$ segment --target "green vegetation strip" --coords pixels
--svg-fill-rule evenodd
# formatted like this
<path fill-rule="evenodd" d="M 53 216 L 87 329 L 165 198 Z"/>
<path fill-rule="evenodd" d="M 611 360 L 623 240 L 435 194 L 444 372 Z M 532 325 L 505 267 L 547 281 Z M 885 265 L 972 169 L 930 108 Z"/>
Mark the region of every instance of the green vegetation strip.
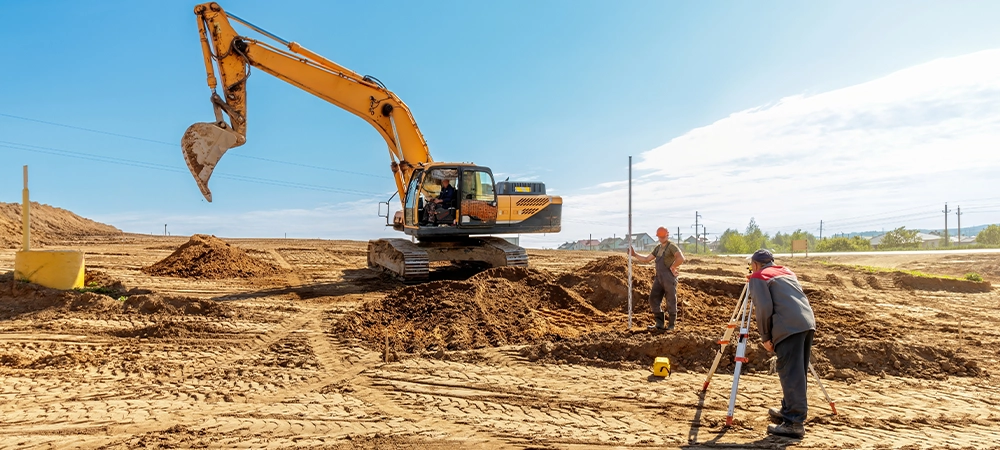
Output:
<path fill-rule="evenodd" d="M 826 266 L 847 268 L 873 274 L 882 273 L 901 273 L 917 277 L 928 278 L 934 278 L 960 280 L 979 282 L 983 281 L 982 277 L 976 273 L 972 273 L 966 274 L 963 278 L 945 275 L 934 275 L 914 270 L 908 270 L 887 268 L 874 266 L 845 264 L 822 261 L 818 262 Z"/>

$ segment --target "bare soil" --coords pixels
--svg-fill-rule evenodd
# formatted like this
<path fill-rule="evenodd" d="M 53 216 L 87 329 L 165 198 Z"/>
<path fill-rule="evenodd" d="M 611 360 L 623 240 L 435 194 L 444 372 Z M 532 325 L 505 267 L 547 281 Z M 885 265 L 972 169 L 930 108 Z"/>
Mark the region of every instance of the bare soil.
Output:
<path fill-rule="evenodd" d="M 83 239 L 103 238 L 107 240 L 122 237 L 122 231 L 112 226 L 100 223 L 77 215 L 69 211 L 48 205 L 31 202 L 30 214 L 31 222 L 31 246 L 39 246 L 49 244 L 63 244 Z M 16 249 L 22 246 L 22 232 L 21 203 L 0 203 L 0 249 Z"/>
<path fill-rule="evenodd" d="M 188 241 L 167 257 L 143 270 L 152 275 L 188 278 L 205 278 L 209 279 L 262 277 L 275 275 L 281 272 L 281 269 L 272 264 L 249 255 L 245 250 L 232 246 L 218 237 L 206 235 L 194 235 Z"/>
<path fill-rule="evenodd" d="M 49 246 L 84 249 L 89 267 L 84 291 L 54 291 L 0 275 L 0 448 L 286 448 L 387 449 L 524 448 L 542 449 L 625 448 L 997 448 L 996 431 L 1000 425 L 997 388 L 1000 305 L 996 254 L 873 256 L 779 260 L 797 273 L 818 317 L 813 362 L 840 414 L 833 415 L 812 379 L 806 437 L 802 441 L 766 436 L 766 408 L 778 406 L 781 389 L 771 367 L 773 355 L 761 348 L 753 328 L 732 428 L 724 427 L 734 363 L 730 346 L 707 392 L 700 393 L 720 338 L 745 283 L 744 260 L 698 256 L 682 267 L 679 287 L 680 317 L 676 333 L 647 333 L 650 266 L 634 266 L 633 327 L 629 329 L 626 261 L 620 256 L 597 252 L 530 251 L 530 268 L 498 268 L 475 274 L 441 268 L 436 281 L 408 287 L 367 270 L 364 242 L 307 240 L 186 238 L 125 235 L 112 241 L 81 235 Z M 975 271 L 992 284 L 867 272 L 821 262 L 887 267 L 958 276 Z M 674 366 L 669 378 L 652 377 L 648 366 L 656 356 L 668 356 Z M 14 250 L 0 250 L 0 274 L 12 267 Z"/>

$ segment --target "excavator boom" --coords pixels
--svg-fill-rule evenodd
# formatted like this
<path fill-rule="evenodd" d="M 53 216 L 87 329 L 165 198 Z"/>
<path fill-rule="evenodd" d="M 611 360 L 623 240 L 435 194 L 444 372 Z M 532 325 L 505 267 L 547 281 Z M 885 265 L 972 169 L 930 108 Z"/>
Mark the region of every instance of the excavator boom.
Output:
<path fill-rule="evenodd" d="M 216 117 L 215 123 L 197 123 L 188 128 L 181 141 L 184 157 L 205 198 L 212 201 L 208 183 L 216 165 L 228 149 L 244 144 L 246 140 L 247 118 L 246 82 L 253 68 L 261 70 L 329 102 L 365 120 L 376 129 L 387 143 L 398 190 L 402 201 L 405 186 L 417 164 L 433 162 L 425 141 L 408 107 L 375 78 L 358 74 L 295 43 L 286 41 L 224 11 L 218 4 L 213 2 L 199 5 L 195 7 L 211 98 Z M 276 41 L 287 49 L 239 35 L 230 24 L 229 18 L 239 22 Z M 221 81 L 221 95 L 216 91 Z"/>
<path fill-rule="evenodd" d="M 218 163 L 227 151 L 246 142 L 248 113 L 247 102 L 247 81 L 253 69 L 260 70 L 314 95 L 361 118 L 378 131 L 387 145 L 401 208 L 393 217 L 392 228 L 420 239 L 382 239 L 369 241 L 369 268 L 387 272 L 407 281 L 422 281 L 428 278 L 430 261 L 480 263 L 489 266 L 523 266 L 527 264 L 527 255 L 524 249 L 493 234 L 554 233 L 560 230 L 562 198 L 545 195 L 544 184 L 539 182 L 495 182 L 490 168 L 468 163 L 435 162 L 409 108 L 377 79 L 354 72 L 299 45 L 285 40 L 225 11 L 215 2 L 196 5 L 195 10 L 211 100 L 216 121 L 196 123 L 186 130 L 181 140 L 184 158 L 204 197 L 211 202 L 210 179 Z M 231 19 L 267 37 L 268 42 L 240 35 L 232 28 Z"/>

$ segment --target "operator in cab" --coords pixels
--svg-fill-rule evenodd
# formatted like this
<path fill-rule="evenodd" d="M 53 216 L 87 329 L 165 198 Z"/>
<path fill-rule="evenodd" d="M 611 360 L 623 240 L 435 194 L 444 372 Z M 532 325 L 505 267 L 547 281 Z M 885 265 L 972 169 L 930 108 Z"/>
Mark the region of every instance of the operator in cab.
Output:
<path fill-rule="evenodd" d="M 427 215 L 428 223 L 432 225 L 450 225 L 455 221 L 454 210 L 449 208 L 454 208 L 457 197 L 457 192 L 448 178 L 441 179 L 441 189 L 439 195 L 435 198 L 429 201 L 427 205 Z"/>

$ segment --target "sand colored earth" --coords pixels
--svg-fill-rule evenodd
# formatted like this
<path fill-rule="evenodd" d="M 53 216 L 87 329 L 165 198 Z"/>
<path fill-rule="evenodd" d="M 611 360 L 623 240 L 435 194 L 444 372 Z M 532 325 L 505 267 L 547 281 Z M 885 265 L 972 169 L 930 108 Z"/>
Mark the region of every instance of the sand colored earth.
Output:
<path fill-rule="evenodd" d="M 195 235 L 187 242 L 161 261 L 143 269 L 147 273 L 152 275 L 188 278 L 205 278 L 210 279 L 266 277 L 281 273 L 281 269 L 270 263 L 251 256 L 244 250 L 234 246 L 214 236 L 204 235 Z"/>
<path fill-rule="evenodd" d="M 725 324 L 742 289 L 743 260 L 698 256 L 681 268 L 679 331 L 660 334 L 643 331 L 651 319 L 645 298 L 653 275 L 649 266 L 635 266 L 634 329 L 628 330 L 625 259 L 598 252 L 530 251 L 531 267 L 494 269 L 475 274 L 441 268 L 436 281 L 407 287 L 367 270 L 364 242 L 305 240 L 216 239 L 128 235 L 122 242 L 77 244 L 88 256 L 87 288 L 60 293 L 0 275 L 0 448 L 259 448 L 416 449 L 753 448 L 997 448 L 999 421 L 996 350 L 1000 344 L 1000 289 L 964 281 L 911 280 L 892 272 L 871 273 L 846 266 L 856 264 L 953 275 L 977 272 L 994 285 L 1000 278 L 989 271 L 998 258 L 994 254 L 813 258 L 783 261 L 799 275 L 818 317 L 814 363 L 841 414 L 833 416 L 812 381 L 807 436 L 800 441 L 766 436 L 766 409 L 777 405 L 780 389 L 768 355 L 752 338 L 732 428 L 724 427 L 734 354 L 729 348 L 707 394 L 699 393 Z M 669 356 L 675 369 L 669 378 L 652 378 L 648 365 L 654 356 Z M 165 261 L 197 271 L 156 275 L 146 269 Z M 264 265 L 264 276 L 247 275 L 244 256 Z M 0 273 L 12 266 L 14 250 L 0 250 Z M 205 254 L 225 255 L 221 263 Z"/>
<path fill-rule="evenodd" d="M 31 202 L 31 221 L 32 245 L 37 246 L 49 244 L 73 242 L 82 239 L 105 238 L 118 237 L 122 236 L 122 231 L 112 226 L 81 217 L 69 211 L 48 205 Z M 20 249 L 22 241 L 21 203 L 6 203 L 0 202 L 0 248 Z"/>

